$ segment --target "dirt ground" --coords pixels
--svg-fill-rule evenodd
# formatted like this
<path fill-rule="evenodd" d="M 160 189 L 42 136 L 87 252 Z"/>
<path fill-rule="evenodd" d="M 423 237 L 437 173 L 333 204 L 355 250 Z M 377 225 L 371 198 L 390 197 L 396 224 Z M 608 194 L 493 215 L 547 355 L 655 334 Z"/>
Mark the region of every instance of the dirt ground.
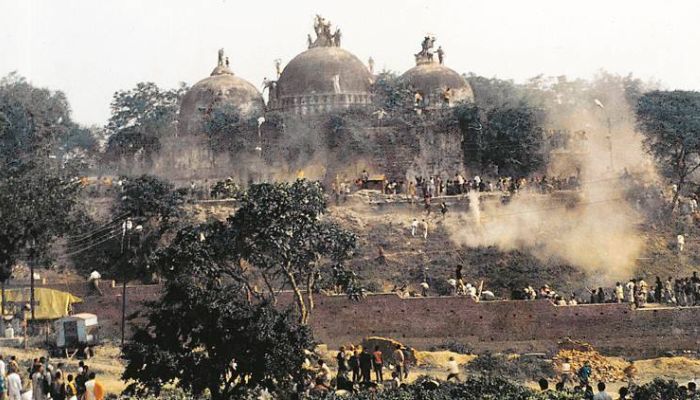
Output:
<path fill-rule="evenodd" d="M 700 377 L 700 359 L 685 357 L 663 357 L 634 361 L 638 372 L 635 382 L 641 384 L 649 382 L 657 378 L 672 379 L 684 384 Z M 450 357 L 454 357 L 458 364 L 463 367 L 476 358 L 476 355 L 467 355 L 446 351 L 417 351 L 416 356 L 418 365 L 409 368 L 408 382 L 411 382 L 421 376 L 427 375 L 444 380 L 447 376 L 447 362 Z M 330 366 L 334 366 L 337 350 L 328 350 L 321 355 L 326 360 Z M 613 382 L 608 384 L 609 389 L 616 392 L 621 386 L 625 386 L 627 382 Z M 612 363 L 619 363 L 623 365 L 628 365 L 624 359 L 617 357 L 606 357 Z M 523 382 L 528 386 L 537 388 L 537 382 Z M 466 373 L 462 367 L 462 378 L 467 377 Z"/>
<path fill-rule="evenodd" d="M 657 378 L 674 379 L 683 384 L 700 376 L 700 360 L 686 357 L 666 357 L 635 361 L 638 371 L 638 378 L 637 383 L 645 383 Z M 124 367 L 119 357 L 119 348 L 111 344 L 96 348 L 96 357 L 83 361 L 97 374 L 98 378 L 104 385 L 108 393 L 120 393 L 126 386 L 121 377 Z M 421 376 L 426 375 L 441 379 L 445 379 L 447 375 L 447 361 L 454 356 L 459 365 L 464 366 L 476 358 L 476 355 L 467 355 L 445 351 L 417 351 L 416 356 L 419 365 L 410 368 L 408 382 L 412 381 Z M 7 347 L 0 347 L 0 352 L 6 359 L 13 354 L 17 357 L 22 367 L 21 375 L 24 383 L 28 384 L 28 378 L 26 370 L 32 359 L 47 355 L 46 351 L 38 348 L 22 349 Z M 51 358 L 52 365 L 62 362 L 66 365 L 64 369 L 66 373 L 76 374 L 79 360 L 75 359 L 70 360 L 63 358 Z M 335 355 L 338 350 L 328 350 L 321 354 L 322 358 L 326 359 L 332 367 L 335 363 Z M 615 382 L 608 385 L 611 390 L 617 391 L 625 382 Z M 525 382 L 529 386 L 536 387 L 536 382 Z M 610 357 L 611 361 L 623 361 L 619 358 Z"/>
<path fill-rule="evenodd" d="M 120 351 L 118 347 L 111 345 L 96 347 L 96 356 L 90 359 L 83 360 L 90 370 L 95 372 L 99 381 L 103 384 L 108 393 L 119 393 L 127 386 L 120 380 L 124 367 L 119 357 Z M 0 352 L 6 360 L 12 355 L 16 356 L 20 366 L 20 374 L 23 383 L 27 389 L 29 382 L 27 370 L 34 358 L 44 357 L 48 357 L 48 353 L 45 349 L 33 348 L 25 349 L 9 347 L 0 347 Z M 76 359 L 56 358 L 51 357 L 49 362 L 54 366 L 61 362 L 65 364 L 64 373 L 77 375 L 78 364 L 80 360 Z"/>

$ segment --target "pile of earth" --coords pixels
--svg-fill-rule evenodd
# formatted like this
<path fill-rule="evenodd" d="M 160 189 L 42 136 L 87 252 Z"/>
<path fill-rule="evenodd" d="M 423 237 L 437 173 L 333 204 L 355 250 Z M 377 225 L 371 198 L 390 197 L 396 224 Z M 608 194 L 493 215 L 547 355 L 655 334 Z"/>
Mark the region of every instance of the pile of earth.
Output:
<path fill-rule="evenodd" d="M 607 382 L 611 382 L 622 381 L 626 379 L 624 370 L 627 365 L 623 360 L 610 358 L 605 357 L 598 352 L 589 343 L 567 339 L 559 343 L 559 350 L 552 360 L 557 370 L 561 370 L 562 364 L 568 359 L 571 366 L 572 372 L 576 372 L 587 362 L 591 365 L 592 373 L 590 379 L 594 382 L 602 381 Z"/>

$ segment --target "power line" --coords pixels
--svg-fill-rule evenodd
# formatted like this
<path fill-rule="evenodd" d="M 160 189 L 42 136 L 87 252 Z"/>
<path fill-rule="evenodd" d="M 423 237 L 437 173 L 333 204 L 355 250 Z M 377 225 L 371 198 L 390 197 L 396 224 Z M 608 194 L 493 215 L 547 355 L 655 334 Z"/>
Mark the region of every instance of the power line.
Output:
<path fill-rule="evenodd" d="M 103 239 L 112 235 L 120 233 L 122 231 L 117 226 L 109 231 L 104 232 L 101 234 L 102 236 L 93 237 L 92 239 L 86 242 L 68 242 L 66 246 L 69 248 L 76 248 L 82 246 L 88 246 Z"/>
<path fill-rule="evenodd" d="M 73 241 L 79 241 L 91 236 L 104 230 L 115 223 L 126 217 L 129 213 L 128 212 L 114 218 L 114 219 L 96 228 L 91 232 L 75 235 L 64 237 L 68 240 Z"/>
<path fill-rule="evenodd" d="M 75 255 L 94 247 L 99 245 L 119 236 L 120 236 L 121 232 L 118 232 L 100 241 L 84 247 L 78 250 L 73 251 L 68 253 L 64 253 L 61 257 L 58 257 L 59 259 L 64 260 L 68 257 Z"/>

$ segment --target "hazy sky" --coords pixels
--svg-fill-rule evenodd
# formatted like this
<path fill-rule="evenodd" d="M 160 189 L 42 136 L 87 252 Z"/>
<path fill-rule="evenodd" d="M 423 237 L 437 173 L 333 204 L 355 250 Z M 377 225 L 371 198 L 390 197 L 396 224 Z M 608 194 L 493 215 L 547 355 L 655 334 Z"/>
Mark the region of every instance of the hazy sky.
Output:
<path fill-rule="evenodd" d="M 446 64 L 458 71 L 521 81 L 539 74 L 589 78 L 599 69 L 661 80 L 667 89 L 700 89 L 700 26 L 696 21 L 700 13 L 700 1 L 659 1 L 467 0 L 373 0 L 335 1 L 327 0 L 245 1 L 48 0 L 0 0 L 0 77 L 16 70 L 36 85 L 63 90 L 67 95 L 78 123 L 104 124 L 109 115 L 109 102 L 115 90 L 132 88 L 139 81 L 152 81 L 163 87 L 173 87 L 183 81 L 192 84 L 208 75 L 215 65 L 218 48 L 224 47 L 236 74 L 261 87 L 262 78 L 274 76 L 273 59 L 280 58 L 285 63 L 306 48 L 306 33 L 311 33 L 314 14 L 320 13 L 343 31 L 343 46 L 364 61 L 372 55 L 378 67 L 401 72 L 413 66 L 413 54 L 419 50 L 421 38 L 427 33 L 433 34 L 446 51 Z"/>

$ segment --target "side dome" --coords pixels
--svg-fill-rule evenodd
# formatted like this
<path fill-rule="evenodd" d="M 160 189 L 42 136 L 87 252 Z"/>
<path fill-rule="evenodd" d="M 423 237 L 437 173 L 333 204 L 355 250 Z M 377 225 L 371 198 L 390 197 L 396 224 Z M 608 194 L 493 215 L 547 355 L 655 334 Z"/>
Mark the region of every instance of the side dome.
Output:
<path fill-rule="evenodd" d="M 336 28 L 335 33 L 330 34 L 330 23 L 318 16 L 314 27 L 318 38 L 313 42 L 309 35 L 309 49 L 293 58 L 282 71 L 277 81 L 270 83 L 270 109 L 294 112 L 300 114 L 315 113 L 352 106 L 365 106 L 371 103 L 370 89 L 373 79 L 368 67 L 354 55 L 340 47 L 340 30 Z"/>
<path fill-rule="evenodd" d="M 421 52 L 415 55 L 417 65 L 405 72 L 400 79 L 413 89 L 416 95 L 416 101 L 428 107 L 450 106 L 458 102 L 466 101 L 473 102 L 474 98 L 473 91 L 467 80 L 457 72 L 444 65 L 445 53 L 440 46 L 433 54 L 432 49 L 435 38 L 427 37 L 423 40 Z M 437 60 L 434 59 L 437 54 Z"/>
<path fill-rule="evenodd" d="M 210 76 L 198 82 L 189 89 L 182 99 L 179 116 L 179 131 L 183 133 L 197 133 L 201 132 L 203 122 L 211 111 L 222 106 L 231 106 L 239 112 L 242 118 L 256 118 L 264 114 L 264 102 L 261 94 L 256 87 L 249 82 L 234 75 L 228 65 L 228 57 L 224 58 L 222 48 L 219 52 L 219 63 L 212 72 Z"/>

